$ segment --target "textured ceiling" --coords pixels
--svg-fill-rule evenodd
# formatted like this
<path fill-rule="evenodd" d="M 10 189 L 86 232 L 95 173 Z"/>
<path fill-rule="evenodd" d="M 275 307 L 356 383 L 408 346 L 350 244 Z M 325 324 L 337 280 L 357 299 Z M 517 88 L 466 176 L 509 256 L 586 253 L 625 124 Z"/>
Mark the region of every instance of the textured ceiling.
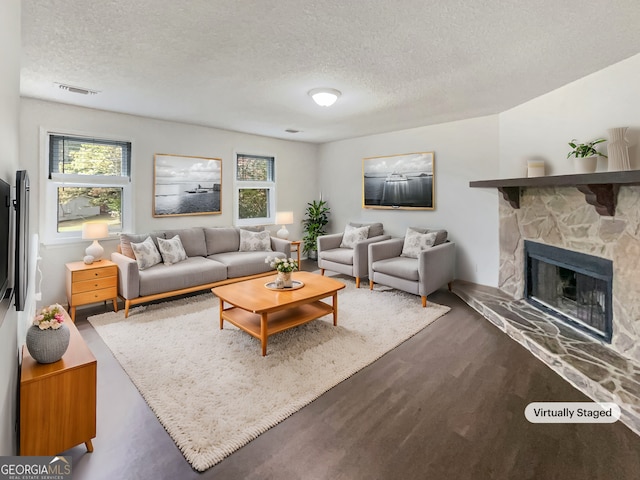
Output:
<path fill-rule="evenodd" d="M 640 0 L 437 0 L 323 0 L 311 1 L 289 0 L 190 0 L 23 0 L 21 95 L 88 107 L 302 141 L 324 142 L 498 113 L 640 52 Z M 339 89 L 343 94 L 333 108 L 318 107 L 307 94 L 310 89 L 324 86 Z M 56 82 L 100 91 L 98 95 L 79 95 L 58 89 Z M 285 133 L 286 129 L 301 130 L 298 134 Z"/>

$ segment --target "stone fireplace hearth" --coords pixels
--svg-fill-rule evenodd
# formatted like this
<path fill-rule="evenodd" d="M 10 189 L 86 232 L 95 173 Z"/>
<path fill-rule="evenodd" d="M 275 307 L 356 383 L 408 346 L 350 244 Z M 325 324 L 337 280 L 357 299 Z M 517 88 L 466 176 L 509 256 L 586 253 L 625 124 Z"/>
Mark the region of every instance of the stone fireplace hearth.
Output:
<path fill-rule="evenodd" d="M 500 225 L 500 268 L 498 289 L 459 282 L 454 283 L 454 291 L 470 305 L 593 400 L 605 402 L 612 401 L 621 406 L 622 421 L 640 436 L 640 186 L 620 186 L 614 217 L 602 216 L 585 201 L 585 195 L 572 186 L 540 188 L 521 188 L 518 210 L 501 198 L 499 207 Z M 525 302 L 525 240 L 599 257 L 611 261 L 613 266 L 611 333 L 611 343 L 588 336 Z"/>

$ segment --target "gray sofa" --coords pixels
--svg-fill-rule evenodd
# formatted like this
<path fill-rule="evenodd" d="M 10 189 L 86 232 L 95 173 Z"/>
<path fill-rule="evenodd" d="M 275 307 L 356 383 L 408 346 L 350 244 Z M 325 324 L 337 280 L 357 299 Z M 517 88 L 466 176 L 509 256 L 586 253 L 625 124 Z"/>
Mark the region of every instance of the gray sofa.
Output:
<path fill-rule="evenodd" d="M 361 223 L 349 222 L 349 226 L 356 227 L 369 226 L 368 236 L 365 240 L 360 241 L 352 248 L 348 248 L 341 246 L 344 236 L 344 232 L 340 233 L 319 236 L 317 240 L 318 256 L 318 266 L 321 270 L 323 276 L 326 269 L 354 277 L 356 281 L 356 288 L 359 288 L 361 278 L 368 276 L 368 246 L 373 243 L 385 240 L 390 239 L 391 235 L 384 235 L 384 231 L 382 223 Z"/>
<path fill-rule="evenodd" d="M 269 238 L 271 250 L 249 251 L 240 251 L 240 229 L 233 227 L 195 227 L 187 229 L 158 231 L 147 234 L 122 234 L 118 252 L 113 252 L 110 259 L 117 264 L 119 279 L 118 285 L 119 295 L 125 300 L 125 317 L 127 317 L 131 306 L 155 300 L 211 288 L 220 285 L 272 274 L 276 272 L 264 261 L 269 256 L 274 257 L 289 258 L 291 250 L 289 241 L 273 237 Z M 179 236 L 187 256 L 185 260 L 169 265 L 159 263 L 143 270 L 139 268 L 130 244 L 142 242 L 149 236 L 158 247 L 158 238 L 172 239 L 175 235 Z"/>

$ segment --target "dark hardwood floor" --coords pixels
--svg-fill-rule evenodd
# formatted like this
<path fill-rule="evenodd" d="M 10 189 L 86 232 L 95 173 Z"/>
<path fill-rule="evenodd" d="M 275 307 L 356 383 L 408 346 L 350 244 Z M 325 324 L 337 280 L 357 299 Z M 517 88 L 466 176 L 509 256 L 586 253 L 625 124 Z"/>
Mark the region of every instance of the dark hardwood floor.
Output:
<path fill-rule="evenodd" d="M 98 360 L 98 422 L 93 454 L 78 446 L 64 453 L 73 456 L 73 480 L 130 479 L 434 479 L 563 479 L 640 479 L 640 438 L 621 424 L 530 424 L 524 417 L 525 406 L 532 401 L 591 401 L 452 294 L 443 290 L 431 295 L 428 300 L 453 307 L 448 314 L 204 473 L 193 471 L 103 342 L 85 318 L 107 307 L 78 310 L 77 325 Z M 306 261 L 305 270 L 312 270 L 315 264 Z M 229 399 L 229 408 L 234 408 L 233 399 Z M 270 408 L 265 404 L 255 408 Z"/>

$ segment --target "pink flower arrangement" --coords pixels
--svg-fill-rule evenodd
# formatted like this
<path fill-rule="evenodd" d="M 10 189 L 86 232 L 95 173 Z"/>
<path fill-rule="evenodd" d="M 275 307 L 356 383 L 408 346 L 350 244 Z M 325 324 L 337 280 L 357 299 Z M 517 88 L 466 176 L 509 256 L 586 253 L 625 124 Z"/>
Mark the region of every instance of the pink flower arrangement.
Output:
<path fill-rule="evenodd" d="M 60 305 L 55 304 L 43 308 L 38 315 L 34 318 L 33 325 L 38 326 L 42 330 L 51 329 L 56 330 L 61 327 L 64 321 L 64 316 Z"/>

